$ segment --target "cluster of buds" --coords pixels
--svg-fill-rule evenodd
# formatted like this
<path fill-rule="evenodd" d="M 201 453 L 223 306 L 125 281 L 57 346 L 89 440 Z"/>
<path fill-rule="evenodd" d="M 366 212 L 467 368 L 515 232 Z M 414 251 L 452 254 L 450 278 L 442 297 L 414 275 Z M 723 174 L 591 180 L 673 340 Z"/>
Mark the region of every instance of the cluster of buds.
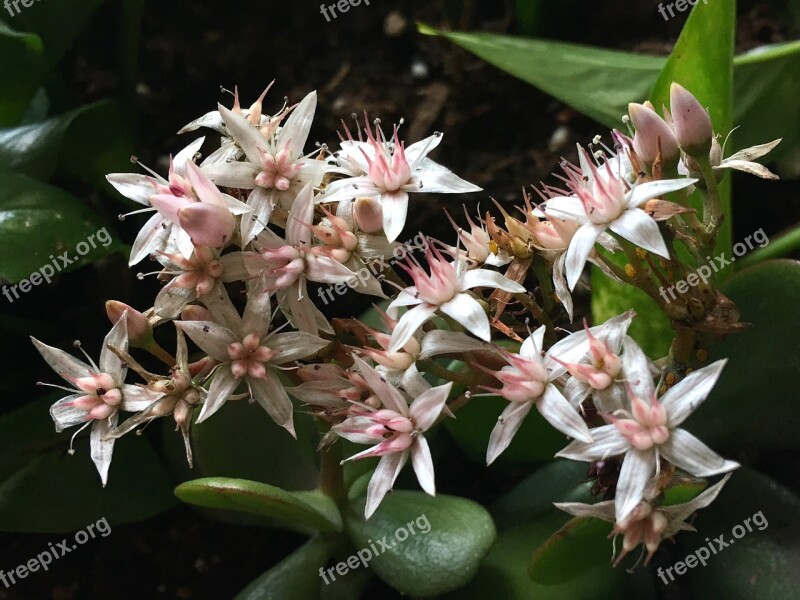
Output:
<path fill-rule="evenodd" d="M 407 147 L 396 125 L 388 138 L 376 122 L 345 133 L 336 152 L 321 144 L 309 155 L 304 151 L 316 106 L 315 92 L 269 117 L 261 109 L 265 95 L 243 110 L 236 93 L 232 110 L 222 106 L 184 127 L 184 133 L 207 127 L 221 136 L 220 144 L 202 160 L 203 138 L 196 139 L 171 160 L 169 174 L 111 174 L 107 180 L 126 197 L 154 212 L 132 245 L 131 266 L 148 256 L 162 266 L 156 273 L 164 285 L 151 307 L 142 313 L 113 300 L 106 307 L 113 326 L 102 347 L 99 366 L 33 340 L 42 355 L 75 389 L 51 408 L 57 428 L 92 424 L 91 453 L 105 484 L 115 439 L 154 419 L 171 416 L 182 433 L 191 464 L 190 425 L 200 426 L 230 402 L 246 398 L 258 404 L 276 423 L 294 436 L 295 398 L 320 426 L 322 453 L 342 438 L 369 448 L 342 461 L 381 457 L 368 487 L 365 515 L 372 516 L 409 458 L 423 491 L 435 495 L 434 461 L 424 435 L 466 403 L 494 394 L 509 401 L 490 435 L 486 463 L 493 463 L 508 447 L 532 408 L 573 441 L 557 455 L 590 463 L 609 499 L 594 505 L 560 504 L 568 512 L 613 520 L 627 552 L 642 542 L 650 557 L 662 539 L 683 528 L 690 513 L 710 503 L 724 483 L 718 483 L 686 505 L 661 506 L 664 492 L 685 474 L 709 478 L 737 468 L 679 426 L 704 401 L 723 371 L 725 360 L 698 369 L 673 351 L 669 381 L 628 334 L 633 311 L 564 336 L 555 323 L 573 318 L 573 294 L 589 261 L 607 276 L 655 295 L 655 285 L 690 269 L 677 258 L 676 242 L 697 251 L 714 239 L 719 222 L 715 181 L 718 168 L 762 169 L 736 155 L 721 161 L 708 113 L 684 88 L 674 85 L 671 110 L 662 120 L 650 105 L 631 105 L 632 137 L 614 131 L 612 148 L 578 148 L 578 164 L 562 163 L 561 187 L 545 186 L 536 205 L 528 195 L 515 218 L 502 207 L 503 227 L 491 216 L 466 213 L 467 227 L 457 226 L 455 246 L 424 237 L 424 253 L 383 264 L 397 250 L 412 193 L 473 193 L 479 189 L 427 157 L 444 139 L 440 132 Z M 329 321 L 312 300 L 309 285 L 344 285 L 359 293 L 388 300 L 382 331 L 352 319 Z M 146 351 L 168 365 L 167 375 L 149 373 L 128 353 L 129 347 Z M 174 356 L 155 343 L 153 329 L 172 322 L 178 334 Z M 704 192 L 710 215 L 701 223 L 688 207 L 687 195 L 697 188 Z M 694 349 L 685 320 L 671 315 L 680 325 L 676 348 L 686 352 Z M 690 325 L 724 333 L 728 328 L 695 318 Z M 447 369 L 441 359 L 458 359 L 473 370 Z M 135 386 L 124 382 L 129 366 L 144 380 Z M 706 314 L 713 315 L 722 295 L 712 292 Z M 190 363 L 187 336 L 202 354 Z M 231 300 L 233 290 L 245 293 L 243 306 Z M 615 254 L 627 257 L 624 268 L 613 259 Z M 620 470 L 600 469 L 600 465 L 621 464 Z M 377 260 L 384 266 L 377 273 L 369 267 Z M 120 412 L 133 413 L 120 424 Z"/>

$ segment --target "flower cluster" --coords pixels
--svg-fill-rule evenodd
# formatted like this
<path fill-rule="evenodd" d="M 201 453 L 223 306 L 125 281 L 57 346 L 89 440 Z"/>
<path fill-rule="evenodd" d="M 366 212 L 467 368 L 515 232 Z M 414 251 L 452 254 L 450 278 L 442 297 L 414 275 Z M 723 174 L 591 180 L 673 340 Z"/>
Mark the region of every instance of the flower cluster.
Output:
<path fill-rule="evenodd" d="M 701 367 L 684 355 L 694 349 L 693 331 L 728 333 L 738 325 L 720 316 L 721 294 L 684 299 L 685 313 L 670 313 L 679 336 L 668 359 L 652 362 L 629 334 L 633 311 L 564 336 L 556 323 L 574 319 L 573 294 L 588 260 L 614 280 L 639 287 L 658 300 L 654 287 L 690 268 L 678 258 L 677 244 L 695 252 L 713 242 L 719 225 L 715 182 L 721 168 L 737 168 L 767 175 L 745 157 L 761 156 L 769 144 L 723 160 L 707 113 L 687 91 L 676 85 L 666 121 L 648 105 L 630 105 L 631 137 L 615 130 L 612 147 L 578 147 L 578 164 L 562 163 L 561 187 L 544 186 L 537 206 L 527 194 L 517 219 L 501 207 L 503 227 L 490 215 L 467 214 L 468 229 L 456 226 L 456 246 L 424 237 L 425 252 L 376 271 L 364 268 L 393 254 L 405 225 L 412 194 L 476 192 L 480 190 L 427 157 L 444 139 L 440 132 L 407 147 L 396 125 L 388 138 L 377 122 L 344 133 L 336 152 L 323 145 L 305 153 L 316 104 L 315 92 L 270 116 L 263 111 L 264 93 L 249 109 L 242 108 L 236 93 L 232 109 L 222 106 L 185 126 L 183 134 L 206 128 L 219 135 L 220 144 L 202 158 L 203 136 L 172 157 L 168 174 L 111 174 L 107 179 L 121 194 L 154 212 L 133 243 L 130 266 L 149 257 L 161 266 L 156 272 L 164 287 L 144 313 L 112 300 L 107 309 L 114 324 L 101 349 L 99 364 L 86 364 L 34 339 L 41 356 L 74 388 L 50 410 L 58 429 L 91 424 L 91 453 L 105 485 L 115 439 L 156 418 L 172 416 L 183 436 L 191 464 L 190 425 L 199 426 L 233 400 L 257 402 L 276 423 L 294 435 L 295 398 L 319 425 L 323 453 L 343 439 L 370 447 L 341 461 L 381 457 L 367 490 L 365 516 L 372 516 L 409 458 L 423 491 L 435 495 L 434 462 L 424 434 L 468 402 L 480 402 L 482 395 L 500 396 L 509 402 L 490 435 L 486 463 L 492 463 L 507 449 L 532 408 L 572 441 L 557 455 L 598 465 L 621 464 L 601 503 L 558 505 L 571 513 L 609 519 L 624 538 L 624 554 L 642 542 L 651 556 L 662 539 L 686 527 L 685 518 L 714 499 L 723 483 L 718 483 L 686 505 L 661 506 L 665 492 L 685 475 L 708 478 L 737 468 L 680 426 L 708 396 L 723 371 L 725 360 Z M 351 319 L 329 321 L 313 302 L 308 286 L 344 284 L 359 293 L 387 300 L 386 310 L 376 309 L 384 330 Z M 130 348 L 145 350 L 168 365 L 168 375 L 150 374 L 129 353 Z M 152 329 L 173 322 L 177 337 L 174 357 L 155 342 Z M 702 223 L 688 206 L 688 194 L 700 188 L 709 209 Z M 125 383 L 127 368 L 136 371 L 144 383 Z M 201 353 L 191 362 L 186 337 Z"/>

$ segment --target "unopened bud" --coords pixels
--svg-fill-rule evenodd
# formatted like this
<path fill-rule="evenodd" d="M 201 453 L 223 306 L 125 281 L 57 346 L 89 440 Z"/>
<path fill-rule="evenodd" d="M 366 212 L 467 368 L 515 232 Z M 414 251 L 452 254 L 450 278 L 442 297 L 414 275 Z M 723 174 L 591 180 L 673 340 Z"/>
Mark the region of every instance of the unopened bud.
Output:
<path fill-rule="evenodd" d="M 376 233 L 382 230 L 383 226 L 383 220 L 382 207 L 380 201 L 375 198 L 363 197 L 355 200 L 354 211 L 354 217 L 360 228 L 367 233 Z"/>
<path fill-rule="evenodd" d="M 692 156 L 701 157 L 710 151 L 713 137 L 713 126 L 708 112 L 693 95 L 680 85 L 673 81 L 670 92 L 672 118 L 676 137 L 681 148 L 688 154 Z"/>
<path fill-rule="evenodd" d="M 650 164 L 655 162 L 660 153 L 663 163 L 673 163 L 680 157 L 680 151 L 678 142 L 672 129 L 656 112 L 646 105 L 631 103 L 628 108 L 633 123 L 636 130 L 633 140 L 633 145 L 637 155 L 644 162 Z"/>
<path fill-rule="evenodd" d="M 134 347 L 143 347 L 151 343 L 153 330 L 146 316 L 142 313 L 136 310 L 124 303 L 114 300 L 108 300 L 105 305 L 107 314 L 112 323 L 116 324 L 126 313 L 127 329 L 129 340 L 129 344 Z"/>

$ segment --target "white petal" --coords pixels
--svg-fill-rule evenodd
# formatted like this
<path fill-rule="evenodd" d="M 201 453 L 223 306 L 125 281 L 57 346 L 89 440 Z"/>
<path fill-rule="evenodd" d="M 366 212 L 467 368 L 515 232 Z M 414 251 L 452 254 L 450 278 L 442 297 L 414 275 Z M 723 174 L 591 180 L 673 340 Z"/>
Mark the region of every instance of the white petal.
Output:
<path fill-rule="evenodd" d="M 216 360 L 226 362 L 230 360 L 227 349 L 229 344 L 238 343 L 242 340 L 229 329 L 211 321 L 176 321 L 175 326 L 181 330 L 192 339 L 197 346 L 207 354 Z"/>
<path fill-rule="evenodd" d="M 408 193 L 401 191 L 390 193 L 383 193 L 381 196 L 381 201 L 383 217 L 383 228 L 388 241 L 393 242 L 397 239 L 402 232 L 406 222 L 408 209 Z"/>
<path fill-rule="evenodd" d="M 755 162 L 739 160 L 734 160 L 729 158 L 724 161 L 717 167 L 714 169 L 721 169 L 728 168 L 736 170 L 760 177 L 761 178 L 771 180 L 777 180 L 781 178 L 772 172 L 765 166 Z"/>
<path fill-rule="evenodd" d="M 45 360 L 55 372 L 63 378 L 71 383 L 75 379 L 90 376 L 92 369 L 86 364 L 69 354 L 57 348 L 46 345 L 35 338 L 31 337 L 31 341 Z"/>
<path fill-rule="evenodd" d="M 565 275 L 565 269 L 566 253 L 561 253 L 553 264 L 553 281 L 556 294 L 557 297 L 564 307 L 572 323 L 574 316 L 573 302 Z"/>
<path fill-rule="evenodd" d="M 576 232 L 571 241 L 566 254 L 565 269 L 568 286 L 572 291 L 581 275 L 588 256 L 592 252 L 597 238 L 604 229 L 604 227 L 593 223 L 587 222 L 580 227 Z"/>
<path fill-rule="evenodd" d="M 117 411 L 107 419 L 96 420 L 92 426 L 90 438 L 90 449 L 91 457 L 96 467 L 101 479 L 104 488 L 108 478 L 108 471 L 111 463 L 113 450 L 115 439 L 110 437 L 111 430 L 115 428 L 119 417 Z"/>
<path fill-rule="evenodd" d="M 304 97 L 302 101 L 296 106 L 280 131 L 279 136 L 278 146 L 282 148 L 289 142 L 289 148 L 290 156 L 294 159 L 302 154 L 309 134 L 317 104 L 317 95 L 316 91 L 312 91 Z"/>
<path fill-rule="evenodd" d="M 248 383 L 253 397 L 267 412 L 276 423 L 287 430 L 292 436 L 296 438 L 293 420 L 293 406 L 282 383 L 269 371 L 264 379 L 259 379 L 248 377 Z"/>
<path fill-rule="evenodd" d="M 452 387 L 452 381 L 447 384 L 431 388 L 423 393 L 413 401 L 409 408 L 409 413 L 419 431 L 427 431 L 440 416 Z"/>
<path fill-rule="evenodd" d="M 584 205 L 576 196 L 565 196 L 552 198 L 541 204 L 539 207 L 547 216 L 575 222 L 584 223 L 587 219 Z"/>
<path fill-rule="evenodd" d="M 616 514 L 616 521 L 622 521 L 641 502 L 655 472 L 656 462 L 656 453 L 652 448 L 647 451 L 641 451 L 631 448 L 625 456 L 620 473 L 615 494 Z"/>
<path fill-rule="evenodd" d="M 269 337 L 264 341 L 264 345 L 276 352 L 270 362 L 271 364 L 280 365 L 300 359 L 312 355 L 331 343 L 314 335 L 303 332 L 288 332 L 275 334 Z"/>
<path fill-rule="evenodd" d="M 476 269 L 465 272 L 462 281 L 462 290 L 471 289 L 477 287 L 488 287 L 500 289 L 512 293 L 523 293 L 526 291 L 525 287 L 511 280 L 497 272 L 484 269 Z"/>
<path fill-rule="evenodd" d="M 141 385 L 122 384 L 121 388 L 123 396 L 122 402 L 120 406 L 122 410 L 129 412 L 138 412 L 146 409 L 159 399 L 164 396 L 164 394 L 152 391 Z"/>
<path fill-rule="evenodd" d="M 638 207 L 651 199 L 660 197 L 665 194 L 684 189 L 698 182 L 697 179 L 687 179 L 662 180 L 643 183 L 634 187 L 628 198 L 628 205 L 632 207 Z"/>
<path fill-rule="evenodd" d="M 682 429 L 675 429 L 670 432 L 670 438 L 660 446 L 660 450 L 665 458 L 678 467 L 697 477 L 706 477 L 727 472 L 739 467 L 738 463 L 723 458 L 690 433 Z"/>
<path fill-rule="evenodd" d="M 281 300 L 282 308 L 294 326 L 301 331 L 308 333 L 315 336 L 319 333 L 320 329 L 316 307 L 308 296 L 306 281 L 302 278 L 285 290 L 278 296 Z"/>
<path fill-rule="evenodd" d="M 410 448 L 410 452 L 412 461 L 412 465 L 422 489 L 431 496 L 435 496 L 435 492 L 434 467 L 429 447 L 427 442 L 423 436 L 418 436 Z"/>
<path fill-rule="evenodd" d="M 570 377 L 564 387 L 564 395 L 572 407 L 578 409 L 588 397 L 591 392 L 592 394 L 592 389 L 588 384 L 584 383 L 573 377 Z"/>
<path fill-rule="evenodd" d="M 443 354 L 456 353 L 461 353 L 479 350 L 487 348 L 487 344 L 461 332 L 454 332 L 437 329 L 426 333 L 422 338 L 421 343 L 420 359 L 425 359 Z"/>
<path fill-rule="evenodd" d="M 385 407 L 406 416 L 409 414 L 408 404 L 400 391 L 390 384 L 381 374 L 359 357 L 354 354 L 353 358 L 356 366 L 370 388 L 374 391 Z"/>
<path fill-rule="evenodd" d="M 247 245 L 267 227 L 274 208 L 275 198 L 275 192 L 261 187 L 256 187 L 249 195 L 247 201 L 247 205 L 251 210 L 251 212 L 241 217 L 241 232 L 243 245 Z"/>
<path fill-rule="evenodd" d="M 558 503 L 554 503 L 555 507 L 568 513 L 578 517 L 591 517 L 600 519 L 611 522 L 615 521 L 614 512 L 614 508 L 615 502 L 612 500 L 591 504 L 587 504 L 576 502 Z"/>
<path fill-rule="evenodd" d="M 215 374 L 208 392 L 206 400 L 203 405 L 199 416 L 196 421 L 197 425 L 211 416 L 220 409 L 235 390 L 241 378 L 234 377 L 230 367 L 230 362 L 219 366 Z"/>
<path fill-rule="evenodd" d="M 356 279 L 356 275 L 351 270 L 341 263 L 329 257 L 323 256 L 307 255 L 305 260 L 306 264 L 306 276 L 308 280 L 320 283 L 334 284 L 347 282 Z"/>
<path fill-rule="evenodd" d="M 504 410 L 493 429 L 491 433 L 487 449 L 487 465 L 491 465 L 501 453 L 505 451 L 510 444 L 532 407 L 534 403 L 528 402 L 511 402 Z"/>
<path fill-rule="evenodd" d="M 764 156 L 767 154 L 780 144 L 783 138 L 767 143 L 758 145 L 740 150 L 722 162 L 726 162 L 732 160 L 742 160 L 751 161 Z"/>
<path fill-rule="evenodd" d="M 311 241 L 311 231 L 307 225 L 313 224 L 314 204 L 314 200 L 313 187 L 309 184 L 304 187 L 298 194 L 293 203 L 287 219 L 286 234 L 286 239 L 289 244 L 297 246 L 302 245 L 309 245 Z"/>
<path fill-rule="evenodd" d="M 629 443 L 619 432 L 615 425 L 607 425 L 595 428 L 589 431 L 594 442 L 587 443 L 576 440 L 571 443 L 565 448 L 555 455 L 573 460 L 588 461 L 600 460 L 626 452 L 630 447 Z"/>
<path fill-rule="evenodd" d="M 667 391 L 659 400 L 666 411 L 669 427 L 673 428 L 678 426 L 682 423 L 705 401 L 719 378 L 727 360 L 719 360 L 712 364 L 691 373 Z"/>
<path fill-rule="evenodd" d="M 397 308 L 408 306 L 412 306 L 420 304 L 423 302 L 418 296 L 417 291 L 415 286 L 411 286 L 399 292 L 397 296 L 388 306 L 386 310 L 387 314 L 394 319 L 396 319 L 398 314 Z"/>
<path fill-rule="evenodd" d="M 154 213 L 140 230 L 132 246 L 129 261 L 129 266 L 133 266 L 154 252 L 164 249 L 171 232 L 172 226 L 160 213 Z"/>
<path fill-rule="evenodd" d="M 192 142 L 174 156 L 173 161 L 173 167 L 176 172 L 183 175 L 186 171 L 186 163 L 193 160 L 195 156 L 199 151 L 205 141 L 205 137 L 200 137 Z"/>
<path fill-rule="evenodd" d="M 389 353 L 396 352 L 404 346 L 424 323 L 432 317 L 436 311 L 437 307 L 426 304 L 421 304 L 409 310 L 401 317 L 392 333 L 390 343 L 388 350 Z"/>
<path fill-rule="evenodd" d="M 253 125 L 243 116 L 228 109 L 220 104 L 218 107 L 219 112 L 223 119 L 231 136 L 245 153 L 250 163 L 258 166 L 261 162 L 261 156 L 259 150 L 265 153 L 269 153 L 269 147 L 266 139 L 257 128 Z"/>
<path fill-rule="evenodd" d="M 452 318 L 467 329 L 471 333 L 482 340 L 491 341 L 491 334 L 489 320 L 481 304 L 471 296 L 465 293 L 459 293 L 452 299 L 439 307 L 441 311 Z M 418 307 L 411 310 L 418 310 Z"/>
<path fill-rule="evenodd" d="M 546 326 L 540 326 L 525 340 L 521 346 L 519 354 L 525 359 L 541 361 L 541 351 L 543 348 L 544 335 L 546 330 Z"/>
<path fill-rule="evenodd" d="M 613 232 L 630 241 L 642 248 L 665 258 L 669 258 L 669 252 L 657 225 L 656 221 L 639 208 L 630 208 L 622 213 L 618 218 L 607 225 Z"/>
<path fill-rule="evenodd" d="M 564 397 L 553 384 L 548 384 L 542 396 L 536 402 L 537 408 L 544 418 L 555 428 L 565 434 L 578 440 L 588 443 L 592 443 L 592 437 L 583 419 Z"/>
<path fill-rule="evenodd" d="M 622 314 L 607 320 L 603 325 L 600 333 L 598 337 L 610 346 L 613 352 L 619 354 L 622 348 L 623 340 L 628 330 L 635 315 L 634 310 L 629 310 Z"/>
<path fill-rule="evenodd" d="M 82 408 L 78 408 L 71 405 L 75 400 L 84 396 L 84 392 L 67 396 L 59 400 L 50 407 L 50 416 L 54 421 L 57 433 L 72 426 L 84 423 L 88 420 L 88 411 Z"/>
<path fill-rule="evenodd" d="M 197 293 L 195 288 L 181 288 L 177 286 L 168 284 L 159 291 L 154 302 L 154 314 L 163 319 L 168 320 L 177 318 L 185 306 L 197 299 Z"/>
<path fill-rule="evenodd" d="M 370 480 L 365 508 L 365 518 L 369 519 L 378 507 L 386 494 L 392 487 L 398 475 L 408 458 L 408 451 L 403 452 L 388 454 L 382 457 Z"/>
<path fill-rule="evenodd" d="M 650 361 L 635 341 L 627 335 L 623 341 L 623 351 L 621 356 L 622 370 L 622 376 L 637 396 L 642 399 L 649 400 L 655 393 L 652 375 L 650 369 Z"/>
<path fill-rule="evenodd" d="M 125 197 L 144 206 L 150 206 L 150 197 L 158 192 L 152 182 L 152 177 L 140 174 L 124 173 L 115 173 L 106 176 L 107 181 L 121 194 Z"/>
<path fill-rule="evenodd" d="M 430 136 L 411 145 L 405 149 L 406 160 L 412 167 L 422 166 L 422 162 L 429 153 L 439 146 L 443 138 L 443 133 L 438 133 Z M 429 160 L 429 168 L 434 169 L 437 167 L 444 168 Z"/>
<path fill-rule="evenodd" d="M 717 497 L 726 483 L 733 474 L 729 473 L 718 482 L 705 490 L 697 496 L 688 502 L 680 504 L 660 507 L 659 510 L 667 515 L 670 522 L 668 530 L 674 530 L 694 512 L 711 504 Z"/>
<path fill-rule="evenodd" d="M 112 375 L 115 379 L 117 383 L 122 383 L 125 375 L 122 360 L 108 348 L 112 346 L 127 353 L 128 347 L 127 319 L 123 317 L 118 320 L 111 329 L 104 339 L 100 354 L 99 363 L 100 370 L 105 373 Z"/>
<path fill-rule="evenodd" d="M 465 193 L 483 191 L 481 188 L 459 177 L 450 171 L 444 170 L 437 170 L 433 171 L 418 171 L 413 174 L 412 182 L 403 188 L 407 191 L 414 191 L 428 193 Z"/>
<path fill-rule="evenodd" d="M 261 291 L 261 287 L 258 281 L 254 280 L 248 287 L 247 294 L 247 301 L 242 318 L 242 333 L 247 334 L 255 333 L 261 340 L 269 329 L 271 324 L 272 317 L 271 304 L 271 297 L 269 293 L 265 293 Z"/>
<path fill-rule="evenodd" d="M 217 163 L 202 167 L 203 173 L 217 186 L 222 187 L 248 189 L 256 188 L 255 179 L 259 172 L 259 168 L 251 163 L 231 161 L 229 162 Z"/>

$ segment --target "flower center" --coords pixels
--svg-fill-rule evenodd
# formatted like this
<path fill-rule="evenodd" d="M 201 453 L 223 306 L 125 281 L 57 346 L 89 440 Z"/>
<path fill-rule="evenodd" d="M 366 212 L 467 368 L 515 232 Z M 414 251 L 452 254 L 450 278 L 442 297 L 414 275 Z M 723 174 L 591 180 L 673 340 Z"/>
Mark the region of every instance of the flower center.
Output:
<path fill-rule="evenodd" d="M 236 379 L 247 375 L 255 378 L 262 379 L 266 377 L 266 364 L 271 360 L 275 353 L 269 348 L 260 344 L 259 336 L 255 333 L 251 333 L 244 337 L 241 343 L 237 342 L 228 345 L 227 351 L 231 362 L 231 370 Z"/>

